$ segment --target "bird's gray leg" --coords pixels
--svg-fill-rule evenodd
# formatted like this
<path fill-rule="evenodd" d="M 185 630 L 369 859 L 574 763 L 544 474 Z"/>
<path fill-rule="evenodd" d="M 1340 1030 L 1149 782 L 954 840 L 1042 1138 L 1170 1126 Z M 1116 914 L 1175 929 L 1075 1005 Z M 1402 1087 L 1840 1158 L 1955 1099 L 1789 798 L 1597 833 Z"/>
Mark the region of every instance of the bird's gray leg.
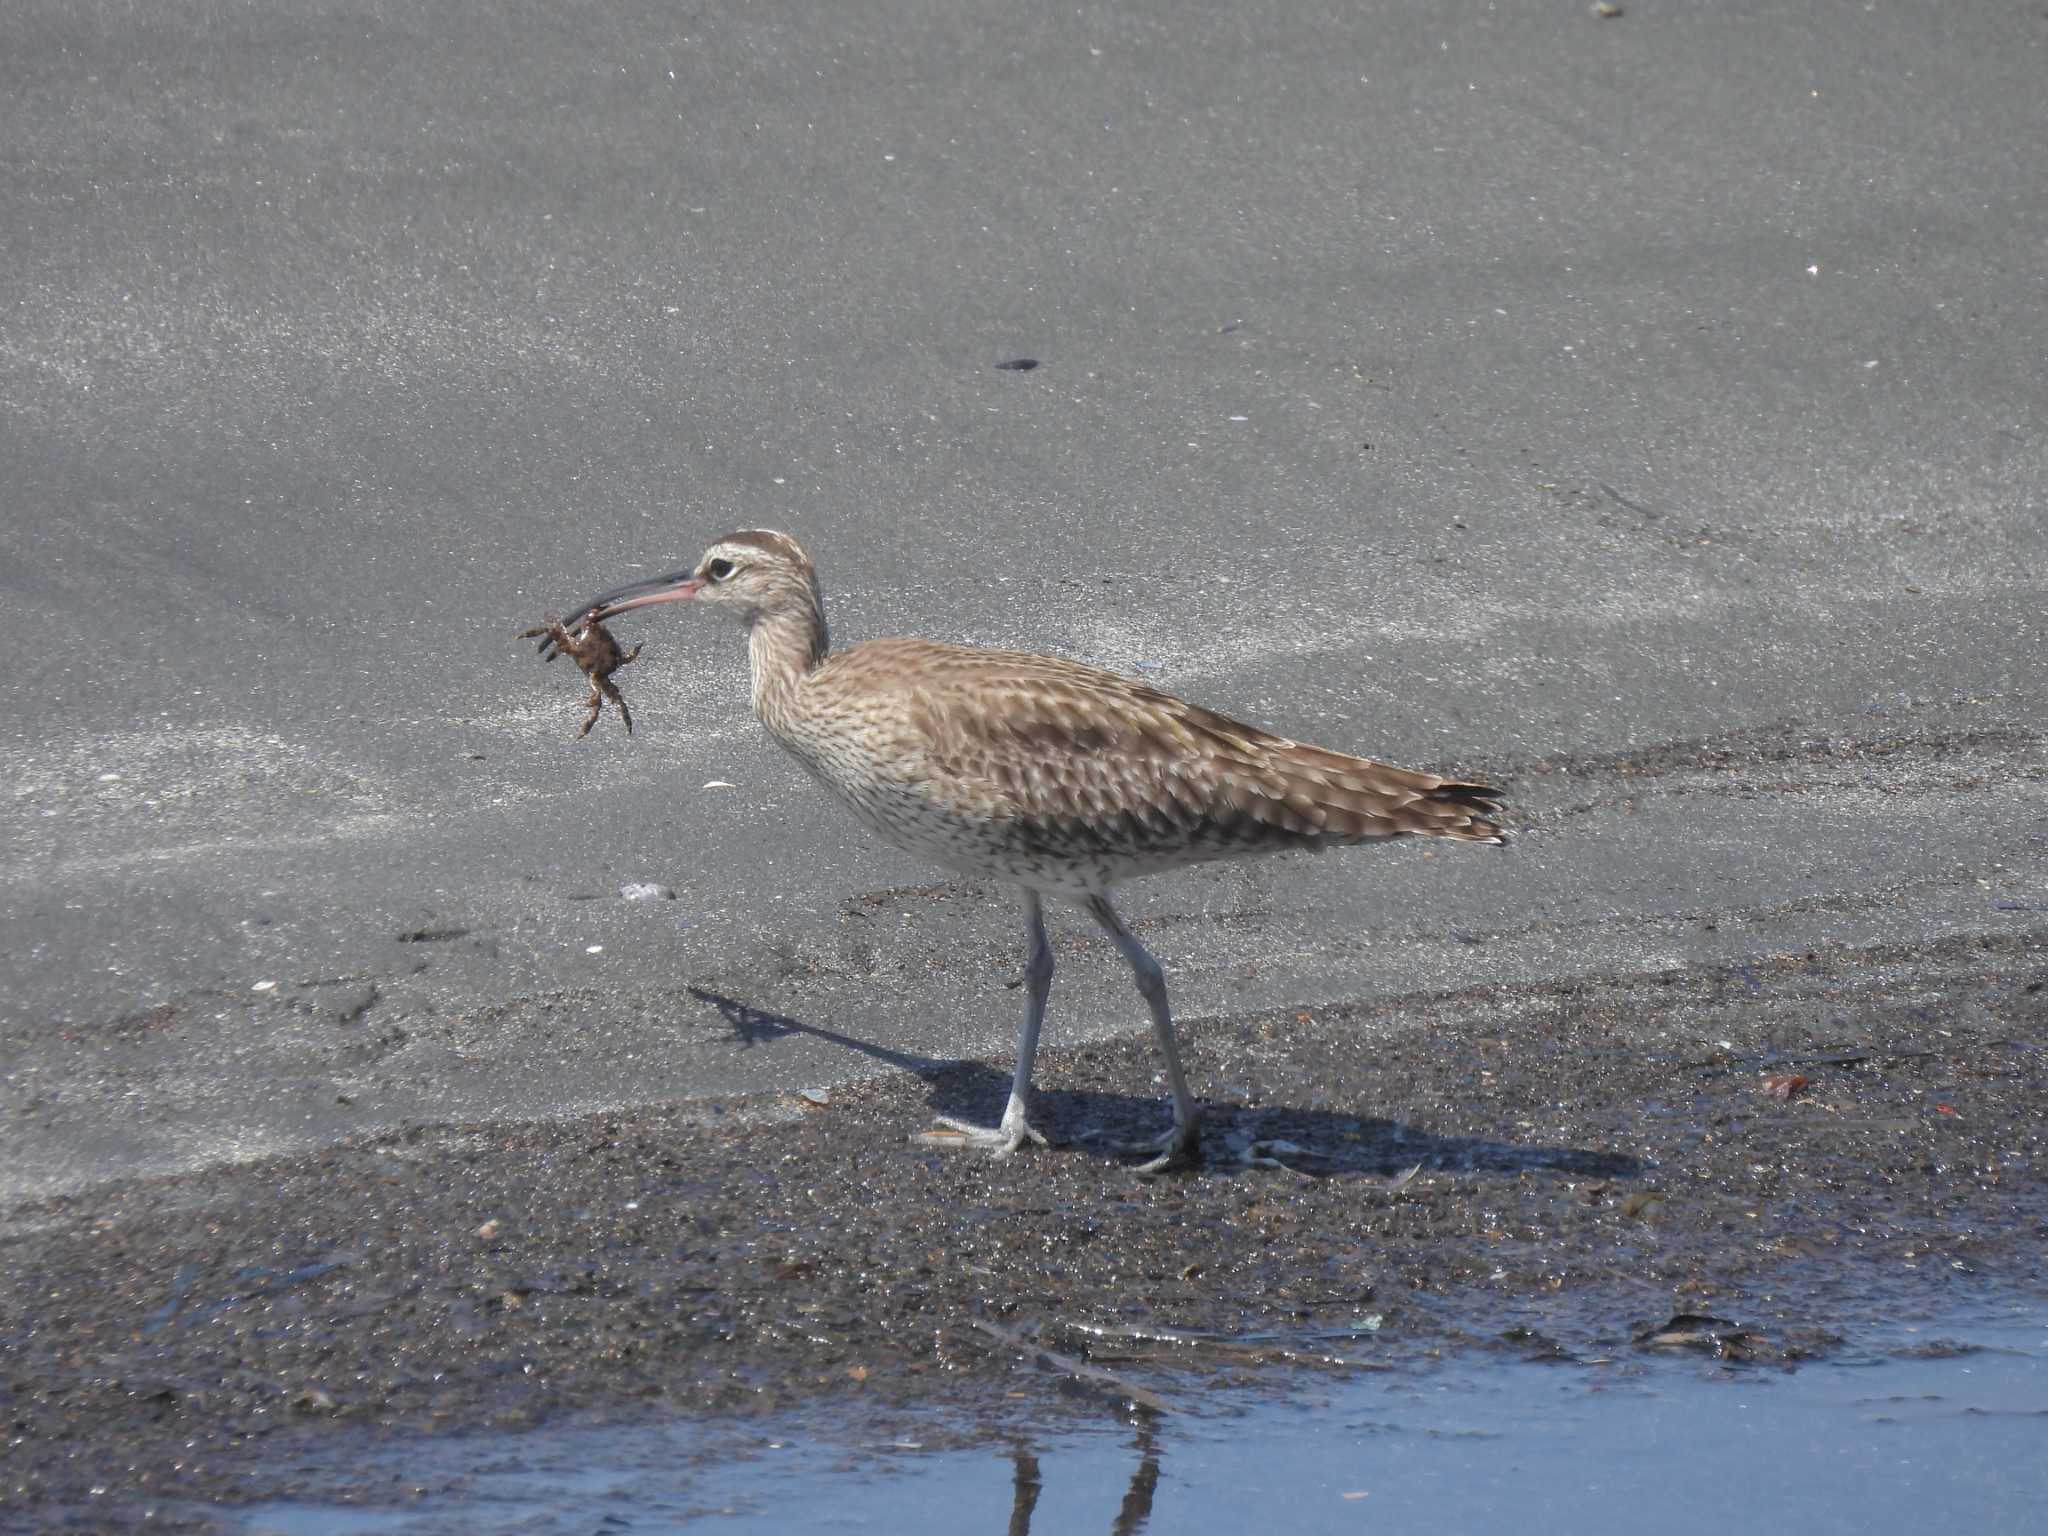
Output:
<path fill-rule="evenodd" d="M 1122 1148 L 1134 1152 L 1154 1151 L 1161 1154 L 1140 1168 L 1140 1172 L 1158 1172 L 1191 1158 L 1199 1141 L 1199 1111 L 1185 1078 L 1174 1033 L 1163 974 L 1159 964 L 1129 930 L 1106 899 L 1096 895 L 1085 902 L 1088 911 L 1103 926 L 1131 966 L 1138 989 L 1150 1009 L 1155 1038 L 1163 1059 L 1173 1099 L 1173 1123 L 1170 1130 L 1154 1141 Z"/>
<path fill-rule="evenodd" d="M 918 1140 L 931 1144 L 987 1150 L 998 1158 L 1008 1157 L 1027 1141 L 1043 1146 L 1047 1139 L 1029 1124 L 1028 1117 L 1033 1067 L 1055 966 L 1044 925 L 1041 899 L 1036 891 L 1026 888 L 1023 893 L 1026 923 L 1026 951 L 1024 977 L 1026 988 L 1026 1016 L 1018 1041 L 1016 1064 L 1009 1098 L 999 1127 L 993 1131 L 948 1117 L 938 1118 L 945 1131 L 924 1133 Z"/>

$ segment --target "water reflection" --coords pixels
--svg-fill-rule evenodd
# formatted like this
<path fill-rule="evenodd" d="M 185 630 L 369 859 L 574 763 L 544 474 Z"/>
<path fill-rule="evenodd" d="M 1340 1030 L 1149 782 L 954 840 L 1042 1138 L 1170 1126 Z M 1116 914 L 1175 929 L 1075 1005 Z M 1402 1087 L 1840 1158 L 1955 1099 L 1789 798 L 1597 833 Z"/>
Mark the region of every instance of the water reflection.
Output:
<path fill-rule="evenodd" d="M 1036 1455 L 1022 1442 L 1011 1447 L 1013 1467 L 1013 1502 L 1007 1529 L 1009 1536 L 1029 1536 L 1031 1521 L 1043 1483 Z"/>
<path fill-rule="evenodd" d="M 265 1536 L 471 1536 L 488 1530 L 564 1536 L 611 1530 L 713 1536 L 997 1529 L 1007 1502 L 1009 1536 L 1170 1531 L 1176 1536 L 1236 1536 L 1249 1529 L 1355 1533 L 1364 1507 L 1375 1525 L 1450 1530 L 1538 1529 L 1635 1536 L 1649 1507 L 1661 1536 L 1727 1536 L 1733 1474 L 1745 1509 L 1769 1510 L 1772 1529 L 1892 1530 L 1902 1509 L 1939 1508 L 1943 1530 L 2017 1530 L 2048 1495 L 2048 1463 L 2038 1452 L 2048 1408 L 2048 1305 L 2027 1295 L 1989 1323 L 1910 1327 L 1889 1346 L 1783 1371 L 1638 1354 L 1603 1365 L 1510 1363 L 1477 1355 L 1390 1374 L 1289 1372 L 1287 1391 L 1211 1390 L 1186 1412 L 1130 1411 L 1114 1426 L 1043 1413 L 1012 1400 L 999 1436 L 946 1449 L 862 1443 L 849 1425 L 810 1418 L 738 1425 L 682 1421 L 327 1448 L 321 1461 L 290 1469 L 300 1487 L 331 1485 L 329 1499 L 207 1510 L 197 1527 Z M 375 1508 L 376 1489 L 409 1489 L 411 1498 Z"/>
<path fill-rule="evenodd" d="M 1138 1536 L 1150 1520 L 1161 1473 L 1161 1458 L 1156 1415 L 1142 1412 L 1135 1417 L 1131 1449 L 1136 1461 L 1120 1506 L 1109 1527 L 1111 1536 Z M 1013 1468 L 1013 1501 L 1007 1529 L 1009 1536 L 1030 1536 L 1033 1514 L 1044 1486 L 1038 1457 L 1027 1441 L 1013 1441 L 1009 1452 Z"/>
<path fill-rule="evenodd" d="M 1142 1416 L 1136 1428 L 1133 1449 L 1138 1455 L 1138 1465 L 1134 1471 L 1116 1520 L 1112 1526 L 1112 1536 L 1132 1536 L 1143 1529 L 1150 1516 L 1160 1477 L 1160 1459 L 1155 1426 L 1150 1416 Z"/>

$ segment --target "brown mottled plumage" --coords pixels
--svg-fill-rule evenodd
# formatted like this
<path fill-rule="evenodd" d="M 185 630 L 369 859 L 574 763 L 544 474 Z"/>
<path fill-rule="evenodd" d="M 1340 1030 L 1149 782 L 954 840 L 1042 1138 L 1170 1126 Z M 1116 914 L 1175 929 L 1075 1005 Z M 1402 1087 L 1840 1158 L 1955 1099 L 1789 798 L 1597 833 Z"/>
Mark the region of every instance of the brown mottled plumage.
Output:
<path fill-rule="evenodd" d="M 693 570 L 634 584 L 591 601 L 569 619 L 597 621 L 652 603 L 687 600 L 726 605 L 748 627 L 754 711 L 780 742 L 863 822 L 903 849 L 970 876 L 1007 880 L 1023 887 L 1027 928 L 1027 1012 L 1010 1099 L 998 1130 L 951 1125 L 943 1139 L 1008 1153 L 1040 1135 L 1027 1122 L 1030 1076 L 1053 966 L 1042 921 L 1042 893 L 1065 895 L 1084 904 L 1126 955 L 1148 1004 L 1174 1096 L 1174 1122 L 1151 1169 L 1185 1158 L 1197 1144 L 1198 1114 L 1181 1069 L 1160 969 L 1107 902 L 1109 887 L 1124 879 L 1209 860 L 1293 849 L 1314 850 L 1416 835 L 1500 844 L 1497 790 L 1288 741 L 1110 672 L 1061 659 L 903 638 L 879 639 L 830 655 L 821 591 L 809 558 L 792 538 L 769 530 L 744 530 L 716 542 Z"/>

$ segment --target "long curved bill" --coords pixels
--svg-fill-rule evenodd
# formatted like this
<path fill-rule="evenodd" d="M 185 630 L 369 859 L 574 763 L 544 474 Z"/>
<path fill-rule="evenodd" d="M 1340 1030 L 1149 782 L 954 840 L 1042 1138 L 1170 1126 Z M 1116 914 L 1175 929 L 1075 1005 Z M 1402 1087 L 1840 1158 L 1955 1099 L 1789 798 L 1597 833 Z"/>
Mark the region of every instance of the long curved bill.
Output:
<path fill-rule="evenodd" d="M 625 612 L 656 604 L 688 600 L 695 597 L 706 584 L 689 569 L 639 581 L 604 593 L 588 601 L 565 618 L 564 622 L 572 628 L 586 622 L 601 622 Z"/>

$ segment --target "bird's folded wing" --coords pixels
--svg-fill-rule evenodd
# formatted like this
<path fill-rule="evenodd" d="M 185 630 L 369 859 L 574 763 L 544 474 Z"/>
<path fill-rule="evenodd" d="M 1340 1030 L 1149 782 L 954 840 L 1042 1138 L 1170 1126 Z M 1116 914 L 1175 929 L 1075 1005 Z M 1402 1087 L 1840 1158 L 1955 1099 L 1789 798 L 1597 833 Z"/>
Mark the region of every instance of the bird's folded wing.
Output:
<path fill-rule="evenodd" d="M 930 790 L 958 814 L 1041 832 L 1050 840 L 1135 847 L 1193 841 L 1220 848 L 1316 846 L 1421 833 L 1481 839 L 1491 836 L 1492 791 L 1286 740 L 1112 673 L 1042 656 L 933 647 L 921 666 L 897 670 L 896 757 L 908 771 L 929 773 Z"/>

